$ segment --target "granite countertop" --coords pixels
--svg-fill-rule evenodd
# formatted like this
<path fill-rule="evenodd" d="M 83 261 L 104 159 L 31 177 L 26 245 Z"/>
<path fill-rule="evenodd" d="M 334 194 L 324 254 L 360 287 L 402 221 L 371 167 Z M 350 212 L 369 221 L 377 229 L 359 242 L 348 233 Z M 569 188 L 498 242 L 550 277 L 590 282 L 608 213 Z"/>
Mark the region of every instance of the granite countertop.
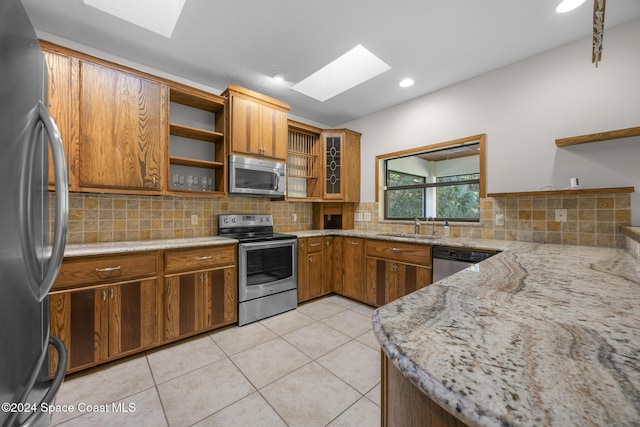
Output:
<path fill-rule="evenodd" d="M 160 240 L 113 242 L 82 244 L 72 244 L 66 245 L 64 256 L 68 257 L 98 255 L 147 251 L 166 249 L 172 249 L 205 246 L 231 244 L 238 243 L 238 240 L 214 236 L 209 237 L 188 238 L 180 239 L 168 239 Z"/>
<path fill-rule="evenodd" d="M 384 306 L 373 312 L 374 332 L 386 355 L 408 379 L 434 401 L 469 425 L 476 426 L 640 426 L 640 262 L 621 249 L 526 243 L 520 243 L 483 262 Z"/>

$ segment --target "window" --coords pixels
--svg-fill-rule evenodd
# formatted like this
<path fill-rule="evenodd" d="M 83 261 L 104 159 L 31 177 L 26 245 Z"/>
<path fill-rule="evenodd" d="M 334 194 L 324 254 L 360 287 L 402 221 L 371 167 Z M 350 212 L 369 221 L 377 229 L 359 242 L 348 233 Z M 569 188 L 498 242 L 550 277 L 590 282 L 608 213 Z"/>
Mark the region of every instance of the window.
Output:
<path fill-rule="evenodd" d="M 383 197 L 382 207 L 385 220 L 406 220 L 431 217 L 441 221 L 479 221 L 480 213 L 480 200 L 484 195 L 484 178 L 481 173 L 484 168 L 483 163 L 484 157 L 483 153 L 484 135 L 472 137 L 381 156 L 376 159 L 384 172 L 380 193 Z"/>

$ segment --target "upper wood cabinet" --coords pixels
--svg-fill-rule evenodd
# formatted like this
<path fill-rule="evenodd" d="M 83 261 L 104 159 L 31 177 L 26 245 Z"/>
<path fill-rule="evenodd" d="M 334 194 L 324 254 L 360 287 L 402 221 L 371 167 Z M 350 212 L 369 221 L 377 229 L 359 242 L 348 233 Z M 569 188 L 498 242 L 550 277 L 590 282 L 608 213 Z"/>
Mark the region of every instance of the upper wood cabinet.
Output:
<path fill-rule="evenodd" d="M 347 202 L 360 202 L 360 133 L 347 129 L 335 129 L 333 130 L 324 130 L 322 134 L 324 153 L 323 152 L 324 187 L 323 199 L 327 200 Z"/>
<path fill-rule="evenodd" d="M 166 89 L 156 82 L 103 65 L 80 60 L 80 129 L 78 174 L 79 188 L 113 192 L 121 190 L 159 195 L 162 189 L 161 183 L 163 132 L 162 119 L 163 97 L 166 103 Z"/>
<path fill-rule="evenodd" d="M 48 108 L 50 113 L 55 120 L 61 134 L 68 172 L 71 176 L 73 169 L 74 158 L 72 157 L 71 146 L 77 142 L 78 135 L 77 116 L 77 101 L 78 97 L 77 88 L 75 84 L 78 68 L 78 61 L 70 56 L 43 48 L 44 56 L 47 68 L 47 88 Z M 52 189 L 55 182 L 52 159 L 49 152 L 49 162 L 48 169 L 49 183 Z M 69 178 L 70 189 L 73 189 L 74 180 Z"/>
<path fill-rule="evenodd" d="M 227 137 L 230 154 L 240 154 L 271 158 L 286 161 L 287 157 L 287 114 L 290 108 L 288 104 L 284 102 L 236 85 L 232 84 L 222 95 L 228 97 L 229 101 L 227 112 Z"/>

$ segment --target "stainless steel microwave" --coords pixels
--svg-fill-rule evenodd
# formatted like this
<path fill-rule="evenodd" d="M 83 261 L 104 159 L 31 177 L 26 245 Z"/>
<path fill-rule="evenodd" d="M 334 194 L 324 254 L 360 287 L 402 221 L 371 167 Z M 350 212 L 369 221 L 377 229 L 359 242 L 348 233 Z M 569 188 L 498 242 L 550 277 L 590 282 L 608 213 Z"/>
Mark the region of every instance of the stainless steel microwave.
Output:
<path fill-rule="evenodd" d="M 281 162 L 256 158 L 233 155 L 229 157 L 229 194 L 256 195 L 275 197 L 285 196 L 286 190 L 286 164 Z"/>

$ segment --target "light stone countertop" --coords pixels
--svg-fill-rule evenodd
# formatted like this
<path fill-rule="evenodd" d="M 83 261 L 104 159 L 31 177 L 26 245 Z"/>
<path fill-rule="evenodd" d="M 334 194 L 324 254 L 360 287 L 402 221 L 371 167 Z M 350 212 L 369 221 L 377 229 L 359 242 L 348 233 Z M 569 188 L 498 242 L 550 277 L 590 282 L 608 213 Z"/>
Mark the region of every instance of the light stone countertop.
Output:
<path fill-rule="evenodd" d="M 82 244 L 72 244 L 66 245 L 64 256 L 71 257 L 125 253 L 170 249 L 172 249 L 230 244 L 238 243 L 238 240 L 215 236 L 207 237 L 176 239 L 155 240 L 141 241 L 128 241 Z"/>
<path fill-rule="evenodd" d="M 471 426 L 640 426 L 640 263 L 622 249 L 527 243 L 521 243 L 483 262 L 377 309 L 373 314 L 374 332 L 386 355 L 409 380 L 435 402 Z"/>

